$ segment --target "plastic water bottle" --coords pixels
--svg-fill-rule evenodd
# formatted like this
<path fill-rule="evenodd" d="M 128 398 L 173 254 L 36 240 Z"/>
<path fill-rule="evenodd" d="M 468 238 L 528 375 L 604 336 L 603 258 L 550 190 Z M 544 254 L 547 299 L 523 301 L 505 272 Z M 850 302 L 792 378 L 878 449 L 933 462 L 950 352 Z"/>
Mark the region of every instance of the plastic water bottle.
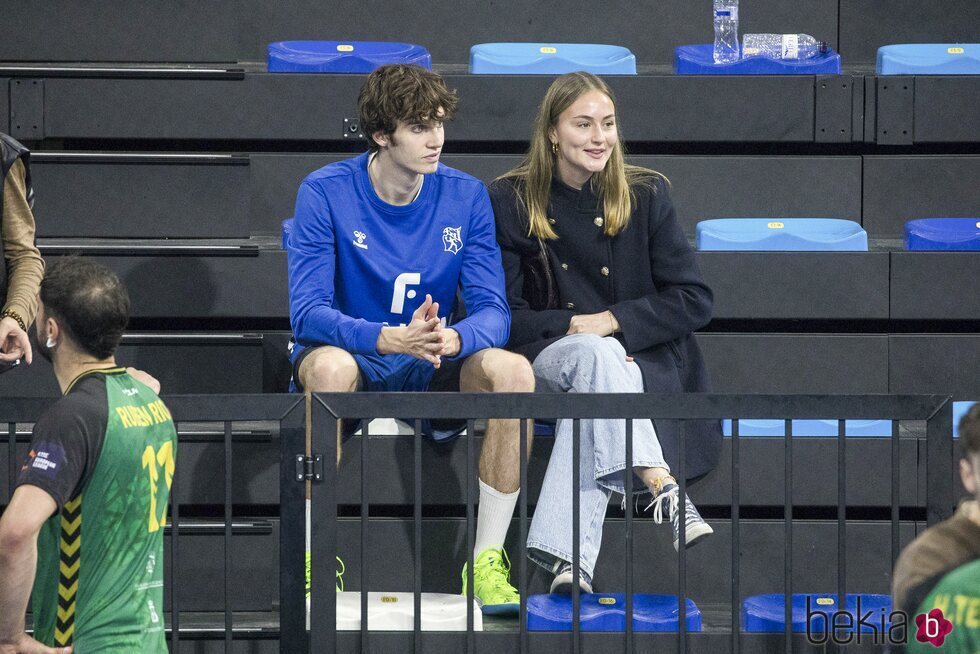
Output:
<path fill-rule="evenodd" d="M 714 42 L 713 59 L 715 63 L 728 63 L 735 62 L 740 59 L 738 39 L 738 0 L 713 0 L 714 12 Z"/>
<path fill-rule="evenodd" d="M 829 48 L 826 42 L 818 41 L 812 36 L 804 34 L 744 34 L 742 44 L 742 54 L 744 58 L 756 56 L 761 56 L 773 59 L 792 60 L 799 60 L 808 59 L 827 52 Z"/>

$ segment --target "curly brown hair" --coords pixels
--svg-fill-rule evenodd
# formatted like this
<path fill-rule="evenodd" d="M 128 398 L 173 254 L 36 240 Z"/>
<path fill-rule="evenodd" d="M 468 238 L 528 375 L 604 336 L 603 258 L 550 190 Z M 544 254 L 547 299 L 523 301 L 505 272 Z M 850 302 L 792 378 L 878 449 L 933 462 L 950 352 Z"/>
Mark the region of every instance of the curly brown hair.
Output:
<path fill-rule="evenodd" d="M 358 99 L 359 120 L 362 131 L 367 137 L 371 151 L 377 151 L 380 147 L 371 136 L 380 130 L 389 136 L 393 134 L 399 123 L 435 120 L 442 122 L 453 118 L 458 104 L 458 97 L 455 91 L 448 88 L 441 76 L 418 66 L 398 64 L 390 64 L 378 68 L 369 75 L 361 89 Z"/>

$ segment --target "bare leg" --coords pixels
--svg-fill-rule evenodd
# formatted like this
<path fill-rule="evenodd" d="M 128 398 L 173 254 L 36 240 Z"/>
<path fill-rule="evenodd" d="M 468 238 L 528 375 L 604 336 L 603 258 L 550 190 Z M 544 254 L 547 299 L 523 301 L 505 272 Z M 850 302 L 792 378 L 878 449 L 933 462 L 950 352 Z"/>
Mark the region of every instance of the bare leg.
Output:
<path fill-rule="evenodd" d="M 305 357 L 298 370 L 299 381 L 307 393 L 334 392 L 355 392 L 363 386 L 363 380 L 353 356 L 344 350 L 333 346 L 321 346 Z M 337 466 L 341 459 L 341 430 L 338 423 L 337 432 Z M 310 454 L 309 432 L 307 432 L 307 455 Z"/>
<path fill-rule="evenodd" d="M 635 473 L 643 482 L 655 497 L 659 492 L 661 485 L 668 479 L 675 481 L 666 468 L 658 467 L 643 467 L 637 466 L 633 468 Z"/>
<path fill-rule="evenodd" d="M 460 388 L 462 392 L 534 392 L 534 376 L 530 363 L 522 356 L 495 348 L 480 351 L 467 359 L 461 371 Z M 520 454 L 519 421 L 512 419 L 493 419 L 488 421 L 479 463 L 479 476 L 486 484 L 503 493 L 512 493 L 518 490 L 520 482 Z M 533 435 L 532 422 L 528 421 L 526 457 L 530 454 Z"/>

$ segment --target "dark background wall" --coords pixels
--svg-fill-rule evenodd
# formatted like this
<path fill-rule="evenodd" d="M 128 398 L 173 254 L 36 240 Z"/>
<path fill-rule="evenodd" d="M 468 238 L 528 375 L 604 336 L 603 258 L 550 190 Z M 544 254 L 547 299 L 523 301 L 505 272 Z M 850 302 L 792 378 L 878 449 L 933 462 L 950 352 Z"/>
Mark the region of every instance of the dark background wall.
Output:
<path fill-rule="evenodd" d="M 46 258 L 74 251 L 99 258 L 119 272 L 133 294 L 133 321 L 118 356 L 123 364 L 144 367 L 160 377 L 168 394 L 282 391 L 289 324 L 285 253 L 277 246 L 280 221 L 291 216 L 296 187 L 306 173 L 364 149 L 345 129 L 344 119 L 353 117 L 362 76 L 288 76 L 263 73 L 266 43 L 294 39 L 396 40 L 422 43 L 462 97 L 460 114 L 450 128 L 444 161 L 488 182 L 517 162 L 526 145 L 531 116 L 551 78 L 465 75 L 470 45 L 493 41 L 603 42 L 625 45 L 635 53 L 644 75 L 609 80 L 618 96 L 621 122 L 633 160 L 669 176 L 679 219 L 691 238 L 697 221 L 715 217 L 837 217 L 862 223 L 873 244 L 867 253 L 699 253 L 698 260 L 716 295 L 714 320 L 699 337 L 717 391 L 739 393 L 948 393 L 958 400 L 980 400 L 980 258 L 974 253 L 907 253 L 900 242 L 905 221 L 918 217 L 980 216 L 980 77 L 875 77 L 876 48 L 896 42 L 980 41 L 980 4 L 973 0 L 746 0 L 740 9 L 740 32 L 805 32 L 827 41 L 843 55 L 845 76 L 680 78 L 669 74 L 674 46 L 711 40 L 710 1 L 677 0 L 586 4 L 503 1 L 338 3 L 314 0 L 175 2 L 6 2 L 0 44 L 0 127 L 32 147 L 38 233 Z M 235 515 L 252 525 L 236 536 L 235 567 L 243 571 L 238 609 L 268 610 L 275 598 L 278 495 L 275 439 L 236 443 Z M 850 448 L 848 491 L 862 509 L 850 542 L 868 545 L 849 557 L 848 584 L 887 592 L 888 564 L 888 468 L 861 464 L 889 460 L 883 443 L 863 443 Z M 835 584 L 834 524 L 825 520 L 835 500 L 836 453 L 827 442 L 798 445 L 799 501 L 798 556 L 812 561 L 793 583 L 810 588 Z M 781 463 L 781 442 L 745 444 L 742 457 L 745 496 L 760 516 L 744 526 L 745 575 L 754 591 L 781 591 L 781 565 L 757 554 L 781 549 L 781 479 L 762 483 Z M 720 469 L 694 492 L 717 531 L 715 542 L 694 558 L 691 590 L 712 601 L 726 601 L 728 530 L 729 472 Z M 458 571 L 442 564 L 461 552 L 460 496 L 425 491 L 430 523 L 424 564 L 436 570 L 433 590 L 455 591 Z M 220 610 L 221 558 L 215 537 L 195 535 L 183 549 L 187 608 Z M 221 446 L 195 443 L 184 450 L 196 481 L 180 490 L 192 516 L 220 517 L 221 481 L 208 471 Z M 408 486 L 401 478 L 374 515 L 377 552 L 406 564 Z M 0 377 L 0 396 L 52 397 L 58 393 L 48 367 L 41 361 Z M 923 500 L 917 484 L 902 482 L 903 543 L 915 534 Z M 371 464 L 379 476 L 399 474 L 392 461 L 405 453 L 396 439 L 378 440 Z M 353 579 L 360 568 L 356 522 L 348 519 L 340 536 Z M 644 526 L 637 535 L 650 539 L 657 556 L 644 559 L 645 579 L 659 574 L 652 560 L 673 554 L 663 535 Z M 451 448 L 426 452 L 426 465 L 448 465 L 458 481 L 464 454 Z M 921 475 L 921 453 L 905 441 L 901 461 L 903 481 Z M 531 491 L 536 494 L 550 447 L 542 440 L 531 463 Z M 600 572 L 612 587 L 621 582 L 621 571 L 608 559 Z M 605 537 L 618 544 L 623 524 L 613 520 Z M 91 62 L 109 62 L 127 70 L 86 70 Z M 239 71 L 192 72 L 195 63 Z M 139 69 L 150 62 L 168 64 L 162 72 Z M 353 463 L 341 471 L 356 489 Z M 531 590 L 541 590 L 546 580 L 538 574 Z M 357 503 L 353 490 L 340 503 Z"/>

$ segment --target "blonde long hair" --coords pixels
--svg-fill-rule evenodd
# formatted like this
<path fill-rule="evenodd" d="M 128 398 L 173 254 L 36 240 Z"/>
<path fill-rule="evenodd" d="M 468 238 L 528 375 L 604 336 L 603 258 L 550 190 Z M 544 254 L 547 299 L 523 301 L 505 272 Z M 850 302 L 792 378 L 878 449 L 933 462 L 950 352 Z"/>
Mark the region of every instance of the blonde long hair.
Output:
<path fill-rule="evenodd" d="M 559 116 L 581 96 L 589 91 L 598 91 L 609 97 L 615 107 L 615 97 L 608 85 L 600 78 L 588 72 L 574 72 L 560 76 L 551 84 L 538 109 L 528 151 L 522 163 L 498 179 L 513 179 L 516 183 L 518 199 L 524 204 L 529 219 L 528 234 L 546 240 L 559 238 L 548 222 L 548 213 L 551 183 L 555 172 L 557 155 L 553 150 L 548 132 L 557 125 Z M 603 204 L 604 216 L 604 234 L 614 236 L 624 229 L 629 222 L 635 200 L 633 189 L 637 184 L 652 186 L 652 182 L 657 176 L 667 181 L 665 177 L 654 170 L 625 164 L 622 136 L 617 124 L 618 140 L 602 170 L 595 173 L 590 181 L 593 191 Z"/>

